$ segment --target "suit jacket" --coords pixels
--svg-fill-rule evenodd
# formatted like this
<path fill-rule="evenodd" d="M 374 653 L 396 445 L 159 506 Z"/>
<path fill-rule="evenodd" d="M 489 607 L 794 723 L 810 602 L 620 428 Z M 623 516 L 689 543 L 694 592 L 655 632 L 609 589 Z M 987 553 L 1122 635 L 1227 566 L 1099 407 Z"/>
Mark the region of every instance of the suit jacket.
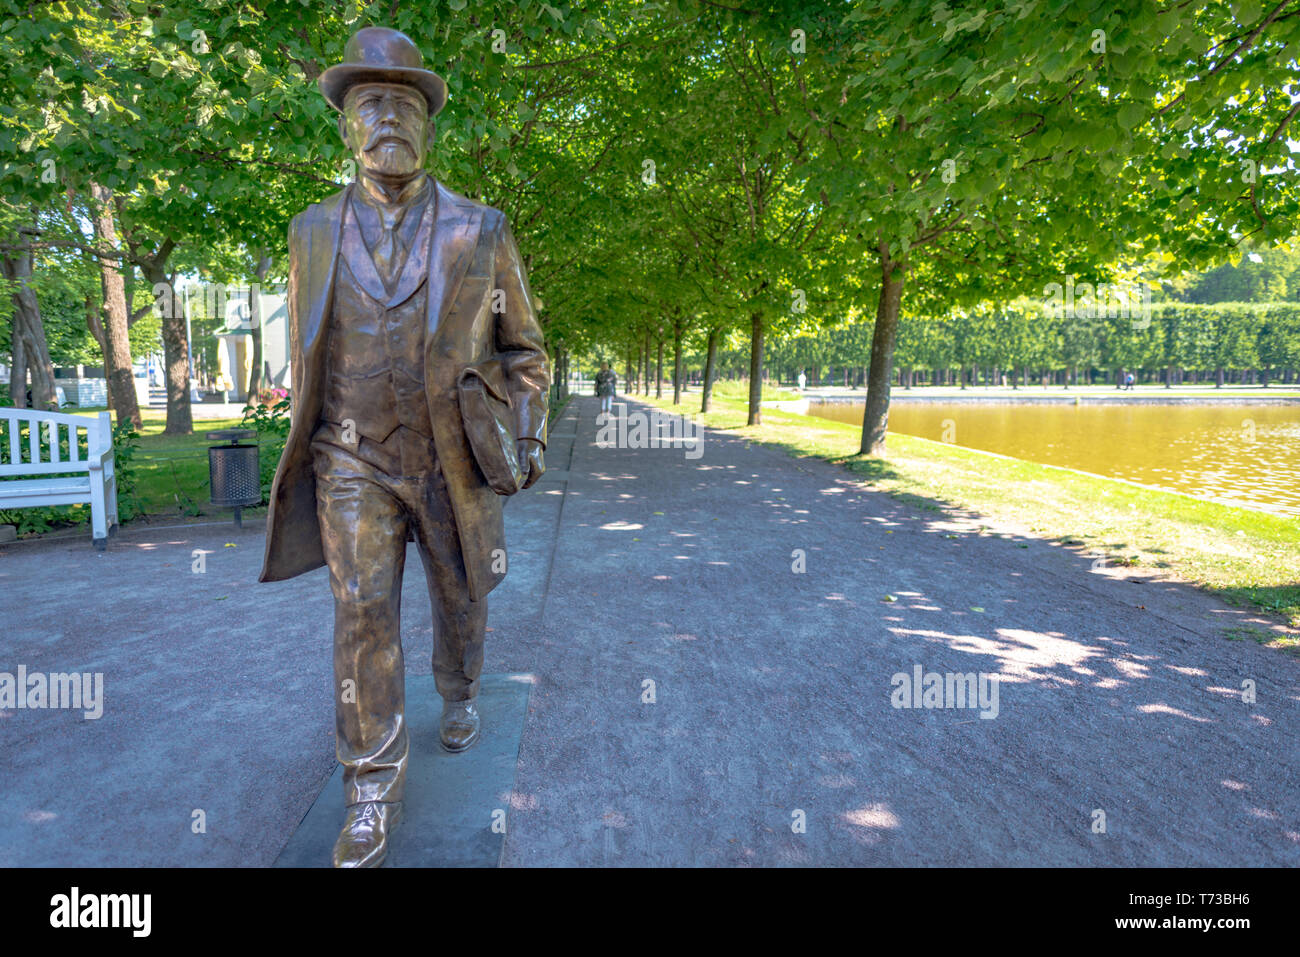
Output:
<path fill-rule="evenodd" d="M 462 548 L 472 600 L 482 600 L 506 574 L 492 569 L 494 549 L 505 549 L 502 500 L 486 483 L 469 448 L 459 409 L 457 378 L 463 369 L 492 357 L 501 358 L 511 402 L 517 414 L 517 437 L 535 439 L 545 448 L 549 377 L 543 334 L 536 318 L 524 269 L 506 217 L 498 210 L 470 200 L 435 182 L 435 226 L 429 247 L 424 379 L 436 454 L 445 479 Z M 260 582 L 284 580 L 325 565 L 317 513 L 315 476 L 309 445 L 320 415 L 334 283 L 340 253 L 343 210 L 355 183 L 296 215 L 289 228 L 288 312 L 292 376 L 291 427 L 271 490 L 265 557 Z"/>

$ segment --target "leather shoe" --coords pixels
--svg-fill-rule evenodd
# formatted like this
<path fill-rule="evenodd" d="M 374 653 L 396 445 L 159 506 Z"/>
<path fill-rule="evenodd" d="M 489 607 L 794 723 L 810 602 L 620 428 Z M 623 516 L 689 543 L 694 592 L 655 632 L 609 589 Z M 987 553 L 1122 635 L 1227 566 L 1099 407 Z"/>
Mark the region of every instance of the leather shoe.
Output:
<path fill-rule="evenodd" d="M 443 745 L 447 750 L 454 753 L 466 750 L 479 739 L 480 720 L 475 704 L 476 699 L 470 698 L 458 701 L 444 701 L 440 725 L 440 738 Z"/>
<path fill-rule="evenodd" d="M 333 866 L 337 868 L 350 867 L 379 867 L 387 856 L 390 836 L 401 817 L 402 802 L 364 802 L 348 807 L 345 822 L 333 851 Z"/>

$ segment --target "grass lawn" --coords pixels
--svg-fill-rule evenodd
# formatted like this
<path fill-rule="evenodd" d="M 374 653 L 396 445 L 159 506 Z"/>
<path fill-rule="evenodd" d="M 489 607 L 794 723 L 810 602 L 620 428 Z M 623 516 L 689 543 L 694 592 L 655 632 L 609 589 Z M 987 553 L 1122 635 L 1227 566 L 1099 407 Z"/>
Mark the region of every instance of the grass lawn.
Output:
<path fill-rule="evenodd" d="M 1207 588 L 1232 604 L 1278 614 L 1300 628 L 1300 522 L 1290 518 L 1208 502 L 1059 468 L 999 456 L 891 432 L 886 459 L 858 455 L 861 427 L 764 408 L 761 426 L 746 426 L 746 385 L 722 382 L 715 390 L 713 411 L 698 418 L 709 428 L 731 431 L 798 457 L 818 457 L 846 468 L 872 487 L 925 509 L 967 508 L 999 522 L 1013 523 L 1038 536 L 1108 559 L 1109 563 L 1160 570 L 1162 574 Z M 1262 629 L 1233 636 L 1300 651 L 1300 640 Z M 648 401 L 666 410 L 694 412 L 699 409 L 700 391 L 686 392 L 682 406 L 671 406 L 671 389 L 665 389 L 665 399 Z M 797 398 L 790 390 L 764 390 L 763 400 Z"/>
<path fill-rule="evenodd" d="M 143 426 L 137 450 L 132 461 L 137 482 L 134 494 L 139 512 L 149 516 L 180 515 L 184 516 L 233 515 L 230 509 L 210 505 L 208 447 L 219 443 L 206 437 L 207 432 L 242 426 L 239 418 L 195 421 L 194 434 L 177 436 L 162 434 L 165 423 L 165 411 L 142 410 Z M 243 509 L 246 514 L 254 510 Z"/>

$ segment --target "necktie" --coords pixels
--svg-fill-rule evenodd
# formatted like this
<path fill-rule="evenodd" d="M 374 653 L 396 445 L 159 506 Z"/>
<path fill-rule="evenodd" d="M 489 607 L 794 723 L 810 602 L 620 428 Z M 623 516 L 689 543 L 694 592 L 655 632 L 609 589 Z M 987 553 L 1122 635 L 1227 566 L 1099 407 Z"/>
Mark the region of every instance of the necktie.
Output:
<path fill-rule="evenodd" d="M 396 269 L 403 258 L 403 249 L 398 233 L 405 211 L 404 206 L 391 209 L 378 209 L 382 232 L 373 254 L 374 263 L 386 287 L 391 287 Z"/>

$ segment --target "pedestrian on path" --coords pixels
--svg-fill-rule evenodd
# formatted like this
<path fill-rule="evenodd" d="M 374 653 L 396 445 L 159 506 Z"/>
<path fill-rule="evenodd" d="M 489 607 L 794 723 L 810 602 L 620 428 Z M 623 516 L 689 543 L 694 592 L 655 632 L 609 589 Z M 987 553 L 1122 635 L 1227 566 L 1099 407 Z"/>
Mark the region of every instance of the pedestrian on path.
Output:
<path fill-rule="evenodd" d="M 612 399 L 616 395 L 617 374 L 609 368 L 608 363 L 602 362 L 595 378 L 595 391 L 597 396 L 601 398 L 601 412 L 606 413 L 611 411 Z"/>

